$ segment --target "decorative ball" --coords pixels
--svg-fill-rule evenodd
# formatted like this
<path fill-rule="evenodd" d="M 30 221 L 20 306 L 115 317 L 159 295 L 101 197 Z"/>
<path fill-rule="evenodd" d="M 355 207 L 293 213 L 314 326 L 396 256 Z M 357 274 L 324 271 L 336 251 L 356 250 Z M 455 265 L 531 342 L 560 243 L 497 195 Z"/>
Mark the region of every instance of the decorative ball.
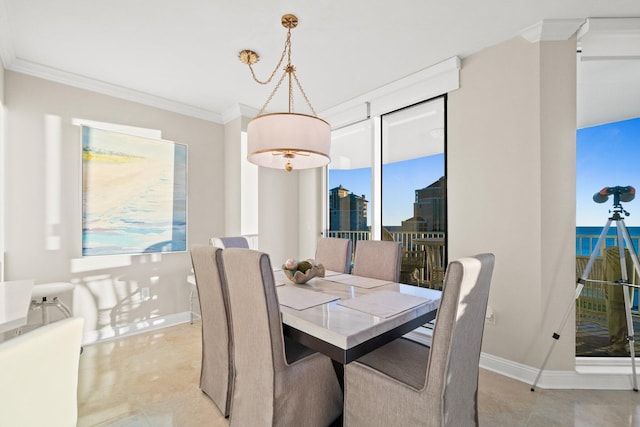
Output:
<path fill-rule="evenodd" d="M 314 267 L 313 266 L 309 261 L 302 261 L 298 263 L 298 270 L 304 273 L 308 270 Z"/>
<path fill-rule="evenodd" d="M 315 259 L 310 258 L 306 260 L 313 266 L 316 266 L 317 265 Z"/>
<path fill-rule="evenodd" d="M 296 260 L 292 258 L 290 258 L 285 261 L 285 268 L 289 270 L 294 270 L 298 268 L 298 264 Z"/>

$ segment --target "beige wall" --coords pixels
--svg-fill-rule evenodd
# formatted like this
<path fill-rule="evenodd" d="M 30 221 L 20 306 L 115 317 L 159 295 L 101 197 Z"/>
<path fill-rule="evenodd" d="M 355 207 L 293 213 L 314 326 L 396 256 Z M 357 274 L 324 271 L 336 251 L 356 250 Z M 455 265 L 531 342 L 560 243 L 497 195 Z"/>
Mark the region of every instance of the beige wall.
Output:
<path fill-rule="evenodd" d="M 224 151 L 225 167 L 224 180 L 225 196 L 224 200 L 225 220 L 225 228 L 223 236 L 237 236 L 241 234 L 241 211 L 242 207 L 241 192 L 241 169 L 240 165 L 241 157 L 241 144 L 242 118 L 238 117 L 224 125 Z"/>
<path fill-rule="evenodd" d="M 8 71 L 5 77 L 5 103 L 7 111 L 6 151 L 6 235 L 5 239 L 6 279 L 34 278 L 36 282 L 71 281 L 78 285 L 74 297 L 74 312 L 86 318 L 86 331 L 107 330 L 161 316 L 170 316 L 187 312 L 189 289 L 185 281 L 191 267 L 188 253 L 81 258 L 81 148 L 79 128 L 70 123 L 76 118 L 162 130 L 162 138 L 188 144 L 188 245 L 207 244 L 210 236 L 225 233 L 224 195 L 224 131 L 221 125 Z M 55 162 L 55 156 L 45 156 L 48 141 L 60 140 L 59 163 Z M 143 287 L 149 287 L 151 299 L 142 302 L 139 291 Z M 59 203 L 59 209 L 47 203 L 47 195 Z M 44 125 L 48 121 L 56 126 Z"/>
<path fill-rule="evenodd" d="M 575 39 L 565 42 L 530 43 L 520 38 L 515 38 L 470 56 L 462 61 L 459 90 L 450 93 L 448 100 L 448 155 L 449 259 L 482 252 L 496 253 L 496 263 L 489 303 L 495 314 L 495 323 L 486 325 L 482 352 L 533 367 L 539 367 L 551 343 L 551 338 L 574 294 L 575 166 Z M 547 367 L 554 369 L 571 369 L 574 364 L 574 323 L 569 321 Z"/>
<path fill-rule="evenodd" d="M 259 217 L 258 221 L 259 239 L 259 250 L 270 255 L 272 265 L 279 268 L 287 258 L 298 258 L 299 254 L 298 238 L 299 234 L 299 204 L 302 199 L 299 193 L 299 175 L 305 171 L 295 171 L 290 172 L 278 169 L 259 168 L 259 198 L 258 203 Z M 311 198 L 317 198 L 318 193 L 314 193 Z"/>

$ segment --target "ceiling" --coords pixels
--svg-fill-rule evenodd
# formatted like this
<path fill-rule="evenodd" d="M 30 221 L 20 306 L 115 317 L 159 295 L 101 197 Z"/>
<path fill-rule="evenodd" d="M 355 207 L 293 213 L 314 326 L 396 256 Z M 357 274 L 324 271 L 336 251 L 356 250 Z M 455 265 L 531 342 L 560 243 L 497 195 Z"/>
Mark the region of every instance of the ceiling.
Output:
<path fill-rule="evenodd" d="M 640 17 L 640 2 L 636 0 L 526 0 L 453 0 L 446 2 L 431 0 L 404 0 L 401 4 L 376 0 L 351 0 L 347 2 L 284 0 L 269 1 L 259 0 L 109 0 L 0 0 L 0 56 L 6 69 L 25 73 L 221 122 L 241 105 L 260 109 L 274 86 L 260 86 L 254 82 L 246 66 L 237 59 L 240 49 L 252 49 L 259 53 L 262 59 L 254 67 L 259 79 L 268 78 L 282 52 L 286 31 L 280 24 L 280 17 L 287 12 L 297 15 L 300 23 L 292 32 L 292 61 L 302 84 L 316 111 L 323 111 L 454 56 L 463 57 L 520 34 L 527 28 L 544 20 L 598 17 Z M 599 121 L 609 101 L 619 109 L 638 108 L 640 59 L 611 67 L 602 61 L 581 74 L 579 85 L 579 123 L 589 125 Z M 286 92 L 281 89 L 270 105 L 270 110 L 286 110 Z M 622 105 L 614 90 L 633 95 L 629 106 Z M 296 101 L 295 111 L 306 112 L 304 102 Z M 609 82 L 605 92 L 597 85 L 600 81 Z"/>

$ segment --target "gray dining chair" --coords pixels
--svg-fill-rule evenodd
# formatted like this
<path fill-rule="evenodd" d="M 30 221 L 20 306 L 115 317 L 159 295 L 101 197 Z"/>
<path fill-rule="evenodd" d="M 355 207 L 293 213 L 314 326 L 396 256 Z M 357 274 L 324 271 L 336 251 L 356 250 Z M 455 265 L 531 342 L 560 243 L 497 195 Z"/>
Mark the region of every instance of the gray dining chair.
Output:
<path fill-rule="evenodd" d="M 229 248 L 249 248 L 249 244 L 247 238 L 243 236 L 234 236 L 230 237 L 214 237 L 210 238 L 210 245 L 224 249 Z"/>
<path fill-rule="evenodd" d="M 191 247 L 191 256 L 200 307 L 202 335 L 202 352 L 200 382 L 200 389 L 213 401 L 224 416 L 229 417 L 234 376 L 233 361 L 233 342 L 229 320 L 227 291 L 223 273 L 216 255 L 223 250 L 217 247 L 200 245 Z"/>
<path fill-rule="evenodd" d="M 213 237 L 208 240 L 211 246 L 217 247 L 222 249 L 232 247 L 249 248 L 249 246 L 247 238 L 243 236 L 237 236 L 233 237 Z M 192 280 L 187 280 L 191 285 L 189 300 L 190 318 L 190 322 L 192 325 L 194 321 L 193 310 L 193 302 L 196 296 L 195 285 Z"/>
<path fill-rule="evenodd" d="M 359 240 L 356 244 L 355 250 L 354 263 L 352 274 L 372 278 L 391 281 L 392 282 L 398 282 L 400 278 L 400 271 L 402 259 L 402 251 L 400 242 L 390 241 L 368 240 Z"/>
<path fill-rule="evenodd" d="M 351 268 L 352 248 L 352 242 L 350 239 L 340 238 L 318 238 L 315 256 L 315 260 L 317 264 L 322 264 L 326 270 L 329 270 L 342 273 L 349 273 Z"/>
<path fill-rule="evenodd" d="M 45 325 L 0 343 L 0 426 L 36 426 L 67 427 L 76 425 L 78 417 L 78 408 L 77 403 L 79 363 L 84 320 L 78 317 L 71 317 Z"/>
<path fill-rule="evenodd" d="M 311 351 L 296 356 L 290 353 L 283 336 L 279 305 L 271 263 L 268 255 L 254 250 L 231 248 L 221 252 L 228 287 L 234 343 L 235 379 L 230 421 L 230 426 L 328 426 L 339 417 L 342 411 L 342 392 L 330 358 Z"/>
<path fill-rule="evenodd" d="M 494 254 L 483 254 L 472 257 L 462 258 L 449 264 L 445 277 L 445 283 L 430 348 L 404 338 L 397 339 L 345 366 L 345 403 L 344 426 L 364 426 L 370 427 L 394 425 L 410 426 L 414 425 L 464 427 L 478 425 L 478 409 L 477 402 L 479 362 L 487 303 L 494 262 Z"/>

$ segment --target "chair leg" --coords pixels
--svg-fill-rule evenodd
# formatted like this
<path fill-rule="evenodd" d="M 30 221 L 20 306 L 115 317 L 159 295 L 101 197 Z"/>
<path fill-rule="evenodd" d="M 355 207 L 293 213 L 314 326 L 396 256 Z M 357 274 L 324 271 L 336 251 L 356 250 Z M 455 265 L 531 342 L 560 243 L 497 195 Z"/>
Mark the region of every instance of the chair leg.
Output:
<path fill-rule="evenodd" d="M 72 317 L 72 314 L 69 308 L 56 297 L 54 297 L 53 304 L 54 305 L 67 317 Z"/>
<path fill-rule="evenodd" d="M 31 301 L 31 308 L 39 307 L 41 310 L 42 322 L 42 326 L 50 323 L 49 316 L 48 307 L 56 307 L 66 318 L 72 317 L 72 313 L 68 307 L 55 296 L 52 301 L 48 301 L 47 297 L 43 297 L 41 302 Z"/>

